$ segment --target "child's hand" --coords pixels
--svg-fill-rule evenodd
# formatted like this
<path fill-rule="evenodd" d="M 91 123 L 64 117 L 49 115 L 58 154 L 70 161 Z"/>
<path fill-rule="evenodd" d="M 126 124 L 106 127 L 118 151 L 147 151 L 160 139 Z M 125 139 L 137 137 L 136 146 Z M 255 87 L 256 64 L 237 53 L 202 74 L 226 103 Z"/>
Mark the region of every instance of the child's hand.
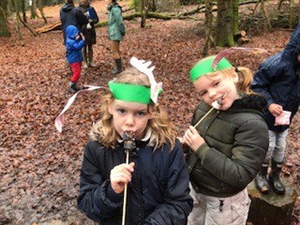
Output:
<path fill-rule="evenodd" d="M 183 141 L 185 141 L 183 137 L 177 137 L 177 138 L 181 144 L 185 144 L 185 142 Z"/>
<path fill-rule="evenodd" d="M 131 164 L 126 164 L 124 163 L 116 166 L 112 169 L 110 174 L 111 186 L 114 191 L 119 194 L 123 192 L 125 187 L 125 184 L 130 182 L 131 180 L 132 174 L 131 174 L 134 170 L 134 162 L 129 163 Z"/>
<path fill-rule="evenodd" d="M 195 151 L 205 142 L 203 138 L 200 135 L 196 129 L 192 126 L 191 125 L 187 131 L 186 131 L 184 136 L 183 138 L 185 143 L 194 151 Z"/>
<path fill-rule="evenodd" d="M 281 115 L 283 113 L 283 109 L 281 105 L 274 103 L 273 103 L 269 105 L 268 109 L 271 114 L 276 117 Z"/>
<path fill-rule="evenodd" d="M 85 35 L 84 37 L 83 33 L 80 33 L 81 39 L 84 40 L 85 40 Z"/>

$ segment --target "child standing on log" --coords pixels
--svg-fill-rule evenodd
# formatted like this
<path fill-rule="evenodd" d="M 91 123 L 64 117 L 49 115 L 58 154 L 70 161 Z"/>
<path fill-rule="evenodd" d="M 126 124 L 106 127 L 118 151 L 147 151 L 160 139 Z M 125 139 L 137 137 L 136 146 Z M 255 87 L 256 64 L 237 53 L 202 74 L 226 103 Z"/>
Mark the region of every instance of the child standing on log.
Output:
<path fill-rule="evenodd" d="M 242 67 L 234 68 L 227 59 L 214 56 L 210 56 L 199 61 L 190 72 L 190 78 L 197 92 L 202 100 L 195 110 L 192 119 L 192 124 L 186 132 L 182 141 L 189 146 L 188 163 L 190 171 L 191 193 L 194 200 L 194 207 L 188 219 L 188 225 L 222 225 L 226 224 L 235 225 L 241 225 L 246 224 L 250 203 L 246 187 L 254 178 L 259 170 L 264 159 L 268 148 L 268 130 L 262 113 L 266 103 L 264 98 L 251 92 L 249 86 L 252 80 L 252 75 L 249 69 Z"/>
<path fill-rule="evenodd" d="M 300 102 L 300 26 L 298 26 L 293 33 L 289 42 L 286 46 L 284 50 L 275 55 L 268 58 L 260 65 L 258 70 L 255 75 L 251 88 L 255 91 L 266 97 L 268 103 L 265 109 L 265 118 L 268 126 L 269 134 L 269 148 L 261 170 L 255 180 L 256 185 L 260 192 L 265 193 L 269 193 L 271 186 L 275 193 L 282 195 L 285 194 L 285 187 L 280 178 L 281 169 L 284 162 L 286 143 L 286 138 L 288 134 L 289 127 L 295 114 L 297 113 Z M 271 171 L 268 175 L 268 169 L 270 163 L 271 165 Z"/>
<path fill-rule="evenodd" d="M 171 224 L 186 225 L 187 217 L 192 209 L 192 199 L 189 194 L 189 179 L 188 172 L 180 142 L 176 138 L 176 133 L 167 113 L 156 102 L 161 90 L 160 85 L 155 82 L 152 72 L 154 67 L 148 68 L 151 62 L 146 63 L 133 57 L 130 63 L 134 66 L 125 70 L 115 79 L 109 82 L 110 93 L 104 97 L 100 108 L 102 119 L 93 126 L 90 135 L 90 140 L 85 148 L 80 178 L 80 191 L 78 199 L 78 207 L 90 218 L 104 225 L 121 225 L 123 210 L 123 204 L 126 204 L 126 224 L 131 225 L 145 224 L 173 225 Z M 130 164 L 125 164 L 125 142 L 123 138 L 126 131 L 134 134 L 133 140 L 136 146 L 130 151 Z M 127 203 L 123 202 L 124 188 L 128 185 Z"/>

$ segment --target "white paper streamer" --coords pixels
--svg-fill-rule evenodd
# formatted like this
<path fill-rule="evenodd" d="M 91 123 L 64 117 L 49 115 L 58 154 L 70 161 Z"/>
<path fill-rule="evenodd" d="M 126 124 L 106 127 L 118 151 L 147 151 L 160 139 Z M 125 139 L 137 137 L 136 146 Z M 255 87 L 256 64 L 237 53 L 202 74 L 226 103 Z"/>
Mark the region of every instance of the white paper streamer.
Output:
<path fill-rule="evenodd" d="M 78 94 L 89 91 L 91 91 L 99 89 L 107 89 L 106 87 L 100 86 L 84 85 L 85 88 L 77 92 L 70 98 L 69 98 L 67 103 L 64 108 L 61 112 L 56 118 L 55 121 L 55 125 L 56 129 L 60 132 L 62 132 L 62 128 L 64 124 L 64 114 L 69 108 L 72 104 L 76 98 Z"/>

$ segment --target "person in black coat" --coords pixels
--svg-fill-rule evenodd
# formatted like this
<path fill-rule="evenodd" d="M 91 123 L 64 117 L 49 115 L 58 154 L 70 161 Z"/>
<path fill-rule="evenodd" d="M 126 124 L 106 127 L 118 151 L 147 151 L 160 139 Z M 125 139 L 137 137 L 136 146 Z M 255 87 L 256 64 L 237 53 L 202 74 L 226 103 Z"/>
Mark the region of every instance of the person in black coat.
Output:
<path fill-rule="evenodd" d="M 60 19 L 62 24 L 63 38 L 63 42 L 65 45 L 66 38 L 66 34 L 65 36 L 66 29 L 69 25 L 73 25 L 77 27 L 80 33 L 81 32 L 81 26 L 84 25 L 88 24 L 89 21 L 88 20 L 86 16 L 78 9 L 74 6 L 74 4 L 73 0 L 67 0 L 60 10 Z"/>
<path fill-rule="evenodd" d="M 269 135 L 269 148 L 261 170 L 255 180 L 257 188 L 263 193 L 269 193 L 270 185 L 277 194 L 285 194 L 285 186 L 281 181 L 279 176 L 284 162 L 286 143 L 286 138 L 288 134 L 288 130 L 294 116 L 298 110 L 300 102 L 300 25 L 297 26 L 284 50 L 266 59 L 259 67 L 256 73 L 251 87 L 253 91 L 257 92 L 265 96 L 268 102 L 265 112 L 265 118 L 268 125 Z M 268 168 L 271 162 L 271 172 L 267 174 Z"/>
<path fill-rule="evenodd" d="M 88 25 L 83 25 L 82 28 L 82 32 L 86 39 L 86 44 L 82 51 L 83 55 L 83 68 L 91 67 L 95 67 L 96 65 L 94 64 L 93 55 L 93 45 L 96 44 L 96 33 L 95 26 L 99 21 L 99 19 L 94 7 L 91 6 L 89 0 L 80 0 L 78 9 L 80 9 L 87 17 L 89 21 Z"/>

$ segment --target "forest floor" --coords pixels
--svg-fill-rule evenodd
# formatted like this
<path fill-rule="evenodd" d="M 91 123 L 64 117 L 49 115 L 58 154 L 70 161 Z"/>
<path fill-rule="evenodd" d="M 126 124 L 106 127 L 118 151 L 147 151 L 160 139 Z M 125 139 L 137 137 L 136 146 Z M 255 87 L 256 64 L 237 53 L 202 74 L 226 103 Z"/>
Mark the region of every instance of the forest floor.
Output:
<path fill-rule="evenodd" d="M 79 176 L 84 146 L 88 140 L 88 132 L 94 122 L 100 117 L 99 112 L 100 97 L 105 91 L 95 91 L 79 95 L 74 103 L 66 113 L 66 122 L 61 134 L 54 128 L 54 120 L 71 96 L 66 92 L 71 74 L 65 65 L 65 51 L 62 41 L 62 31 L 54 31 L 34 36 L 25 28 L 21 26 L 22 39 L 19 39 L 15 29 L 15 24 L 10 22 L 14 34 L 9 38 L 0 38 L 0 128 L 0 225 L 5 224 L 20 225 L 24 224 L 47 225 L 83 225 L 96 224 L 76 209 L 76 202 L 79 186 Z M 127 33 L 121 45 L 124 66 L 129 66 L 129 59 L 133 56 L 154 62 L 156 80 L 163 83 L 164 92 L 160 99 L 160 104 L 165 106 L 178 129 L 178 136 L 182 135 L 189 124 L 193 110 L 199 101 L 189 81 L 189 69 L 202 57 L 201 53 L 205 43 L 202 15 L 196 13 L 195 20 L 190 19 L 165 21 L 148 18 L 145 28 L 140 28 L 140 19 L 125 21 Z M 106 27 L 97 28 L 97 43 L 94 47 L 95 61 L 98 67 L 85 69 L 80 80 L 80 84 L 98 85 L 107 86 L 107 82 L 114 77 L 109 73 L 113 65 L 113 61 L 109 51 L 109 44 Z M 299 197 L 300 169 L 300 149 L 299 134 L 300 116 L 298 112 L 289 131 L 286 153 L 286 164 L 283 169 L 285 178 L 296 185 Z M 271 32 L 266 32 L 256 35 L 249 34 L 250 41 L 242 47 L 263 48 L 274 54 L 282 50 L 292 31 L 278 29 Z M 254 72 L 267 56 L 241 52 L 228 56 L 234 65 L 241 65 L 251 68 Z M 106 10 L 107 0 L 106 1 L 92 1 L 101 21 L 107 18 Z M 49 23 L 57 22 L 60 6 L 44 8 Z M 298 196 L 294 210 L 291 225 L 298 224 L 300 215 L 300 200 Z M 30 20 L 28 24 L 35 29 L 43 26 L 43 19 Z M 221 47 L 209 50 L 209 54 L 215 54 L 221 51 Z M 128 7 L 128 0 L 119 2 L 124 8 Z M 190 10 L 198 6 L 189 6 Z"/>

